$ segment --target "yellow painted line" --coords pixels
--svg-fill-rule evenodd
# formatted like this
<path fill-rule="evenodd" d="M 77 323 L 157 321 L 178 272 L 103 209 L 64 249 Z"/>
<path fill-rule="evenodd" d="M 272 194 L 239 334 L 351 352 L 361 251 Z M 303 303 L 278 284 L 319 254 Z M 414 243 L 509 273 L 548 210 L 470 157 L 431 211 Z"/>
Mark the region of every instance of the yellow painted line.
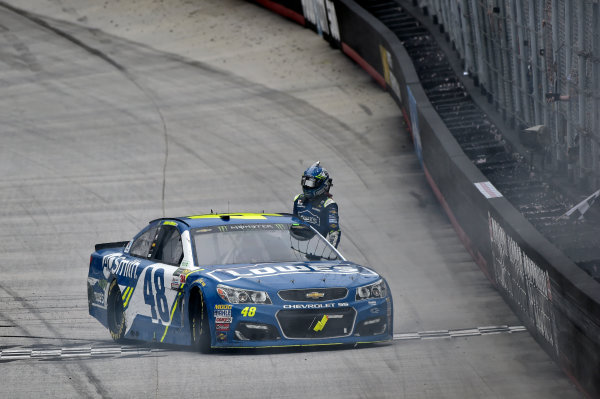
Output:
<path fill-rule="evenodd" d="M 165 338 L 169 327 L 173 319 L 174 314 L 177 307 L 178 302 L 180 294 L 179 293 L 172 308 L 172 312 L 171 310 L 169 325 L 166 326 L 163 336 L 161 338 L 160 342 L 162 343 L 164 339 Z"/>

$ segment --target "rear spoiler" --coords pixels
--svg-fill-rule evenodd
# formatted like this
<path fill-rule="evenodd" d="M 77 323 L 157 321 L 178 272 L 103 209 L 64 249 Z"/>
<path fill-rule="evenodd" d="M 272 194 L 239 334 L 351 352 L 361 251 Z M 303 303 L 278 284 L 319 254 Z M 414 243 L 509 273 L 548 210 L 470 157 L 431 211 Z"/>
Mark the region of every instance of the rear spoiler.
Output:
<path fill-rule="evenodd" d="M 121 242 L 117 242 L 105 243 L 95 244 L 95 251 L 97 251 L 108 248 L 116 248 L 114 249 L 120 248 L 124 248 L 130 242 L 128 241 L 123 241 Z"/>

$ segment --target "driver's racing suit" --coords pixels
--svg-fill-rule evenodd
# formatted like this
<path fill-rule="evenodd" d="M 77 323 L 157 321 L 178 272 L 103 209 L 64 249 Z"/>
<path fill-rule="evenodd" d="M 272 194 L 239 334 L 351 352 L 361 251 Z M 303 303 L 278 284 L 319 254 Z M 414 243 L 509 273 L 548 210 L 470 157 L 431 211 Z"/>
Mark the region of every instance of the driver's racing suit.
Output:
<path fill-rule="evenodd" d="M 330 195 L 326 194 L 309 199 L 303 194 L 299 194 L 294 198 L 293 214 L 311 225 L 335 247 L 337 248 L 341 237 L 341 233 L 339 223 L 338 207 L 336 202 L 332 199 Z"/>

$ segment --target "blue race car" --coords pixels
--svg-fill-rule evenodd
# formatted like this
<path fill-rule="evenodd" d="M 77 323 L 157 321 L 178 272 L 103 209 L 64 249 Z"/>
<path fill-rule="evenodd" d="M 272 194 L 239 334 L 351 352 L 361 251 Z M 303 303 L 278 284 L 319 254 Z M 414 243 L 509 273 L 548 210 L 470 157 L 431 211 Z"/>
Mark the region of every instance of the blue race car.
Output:
<path fill-rule="evenodd" d="M 243 214 L 210 214 L 177 218 L 165 218 L 152 221 L 129 242 L 98 244 L 90 260 L 87 288 L 90 314 L 108 328 L 113 340 L 131 339 L 193 346 L 205 353 L 212 348 L 288 346 L 367 343 L 392 340 L 392 297 L 386 281 L 372 270 L 345 260 L 341 254 L 311 226 L 288 214 Z"/>

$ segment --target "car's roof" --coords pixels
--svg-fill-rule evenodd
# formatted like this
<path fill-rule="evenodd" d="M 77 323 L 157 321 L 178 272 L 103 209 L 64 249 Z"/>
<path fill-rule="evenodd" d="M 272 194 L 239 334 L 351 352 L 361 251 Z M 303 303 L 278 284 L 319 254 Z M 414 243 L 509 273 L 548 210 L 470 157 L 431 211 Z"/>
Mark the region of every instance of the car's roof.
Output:
<path fill-rule="evenodd" d="M 293 215 L 285 213 L 222 213 L 212 214 L 204 214 L 173 218 L 162 218 L 159 220 L 173 220 L 181 222 L 192 228 L 199 228 L 209 226 L 215 226 L 228 224 L 267 223 L 297 223 L 298 219 L 294 218 Z"/>

